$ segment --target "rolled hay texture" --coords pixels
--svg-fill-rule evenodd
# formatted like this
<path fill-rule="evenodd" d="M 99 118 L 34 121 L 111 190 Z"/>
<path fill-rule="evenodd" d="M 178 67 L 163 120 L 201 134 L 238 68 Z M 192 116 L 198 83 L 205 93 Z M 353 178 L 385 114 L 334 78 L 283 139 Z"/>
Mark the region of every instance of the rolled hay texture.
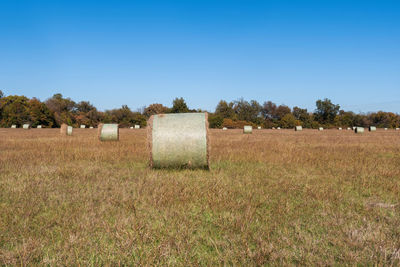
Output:
<path fill-rule="evenodd" d="M 67 126 L 67 134 L 68 136 L 72 136 L 73 127 L 71 126 Z"/>
<path fill-rule="evenodd" d="M 17 129 L 16 125 L 12 125 L 11 128 L 15 129 L 16 127 Z"/>
<path fill-rule="evenodd" d="M 278 127 L 277 126 L 277 130 L 280 130 L 282 128 Z"/>
<path fill-rule="evenodd" d="M 396 131 L 399 131 L 400 129 L 400 128 L 396 128 Z"/>
<path fill-rule="evenodd" d="M 140 125 L 135 125 L 135 129 L 140 129 Z"/>
<path fill-rule="evenodd" d="M 27 129 L 25 130 L 30 129 L 30 124 L 23 124 L 23 129 Z"/>
<path fill-rule="evenodd" d="M 389 128 L 384 128 L 385 131 L 389 130 L 387 129 Z"/>
<path fill-rule="evenodd" d="M 130 129 L 134 129 L 133 125 L 131 128 L 130 126 Z"/>
<path fill-rule="evenodd" d="M 369 131 L 371 132 L 376 131 L 376 127 L 374 126 L 369 126 Z"/>
<path fill-rule="evenodd" d="M 357 133 L 364 133 L 364 128 L 362 127 L 355 127 L 355 131 L 354 129 L 355 133 L 359 134 Z"/>
<path fill-rule="evenodd" d="M 177 114 L 160 114 L 151 116 L 149 120 L 147 129 L 148 133 L 148 142 L 150 154 L 150 167 L 157 168 L 200 168 L 209 169 L 208 117 L 208 113 L 181 113 Z"/>
<path fill-rule="evenodd" d="M 243 131 L 244 134 L 252 134 L 252 126 L 244 126 Z"/>
<path fill-rule="evenodd" d="M 351 130 L 350 126 L 349 128 L 348 126 L 347 130 Z"/>
<path fill-rule="evenodd" d="M 92 129 L 95 127 L 91 126 L 88 128 Z"/>
<path fill-rule="evenodd" d="M 341 126 L 340 128 L 339 126 L 338 130 L 342 130 Z"/>
<path fill-rule="evenodd" d="M 37 129 L 41 129 L 42 127 L 43 126 L 39 125 L 38 124 Z"/>
<path fill-rule="evenodd" d="M 223 127 L 222 130 L 226 131 L 228 129 L 225 127 Z"/>
<path fill-rule="evenodd" d="M 317 130 L 322 131 L 324 130 L 323 127 L 318 127 L 320 128 Z"/>
<path fill-rule="evenodd" d="M 60 133 L 61 135 L 65 135 L 72 136 L 72 128 L 73 130 L 72 126 L 68 126 L 67 124 L 62 124 L 60 129 Z"/>
<path fill-rule="evenodd" d="M 296 126 L 295 129 L 295 131 L 302 131 L 302 126 Z"/>
<path fill-rule="evenodd" d="M 99 137 L 100 141 L 118 141 L 119 139 L 119 125 L 117 124 L 103 124 L 100 131 L 100 135 Z"/>
<path fill-rule="evenodd" d="M 262 129 L 261 126 L 258 126 L 257 129 L 260 130 Z"/>
<path fill-rule="evenodd" d="M 82 129 L 85 129 L 86 127 L 86 125 L 80 125 L 81 130 Z"/>

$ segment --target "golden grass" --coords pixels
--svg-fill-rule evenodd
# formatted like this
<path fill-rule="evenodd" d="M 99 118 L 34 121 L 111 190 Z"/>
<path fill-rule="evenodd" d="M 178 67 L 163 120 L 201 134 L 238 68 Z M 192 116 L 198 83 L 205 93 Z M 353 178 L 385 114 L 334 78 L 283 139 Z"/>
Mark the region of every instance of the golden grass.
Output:
<path fill-rule="evenodd" d="M 20 129 L 0 129 L 0 265 L 177 265 L 181 266 L 200 265 L 355 265 L 400 265 L 400 133 L 395 131 L 380 131 L 356 135 L 350 131 L 327 130 L 320 132 L 313 130 L 298 132 L 291 130 L 257 130 L 251 135 L 244 135 L 241 130 L 211 130 L 211 171 L 199 170 L 149 170 L 145 129 L 137 130 L 121 129 L 119 142 L 99 142 L 96 130 L 74 128 L 74 137 L 60 136 L 58 128 L 24 131 Z"/>

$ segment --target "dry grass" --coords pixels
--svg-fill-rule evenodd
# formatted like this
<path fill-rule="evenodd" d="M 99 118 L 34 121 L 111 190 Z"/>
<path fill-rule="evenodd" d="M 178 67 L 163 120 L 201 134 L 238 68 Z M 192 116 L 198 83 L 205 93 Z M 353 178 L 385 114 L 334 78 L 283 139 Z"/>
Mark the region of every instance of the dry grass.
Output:
<path fill-rule="evenodd" d="M 96 130 L 75 129 L 72 137 L 61 137 L 57 129 L 25 130 L 0 128 L 0 265 L 176 265 L 182 266 L 199 265 L 355 265 L 400 265 L 400 132 L 380 131 L 358 135 L 349 131 L 327 130 L 322 132 L 307 130 L 296 132 L 292 130 L 255 130 L 252 135 L 244 135 L 241 130 L 211 130 L 211 171 L 197 170 L 152 170 L 147 167 L 148 157 L 146 142 L 146 130 L 121 130 L 120 142 L 98 142 Z"/>

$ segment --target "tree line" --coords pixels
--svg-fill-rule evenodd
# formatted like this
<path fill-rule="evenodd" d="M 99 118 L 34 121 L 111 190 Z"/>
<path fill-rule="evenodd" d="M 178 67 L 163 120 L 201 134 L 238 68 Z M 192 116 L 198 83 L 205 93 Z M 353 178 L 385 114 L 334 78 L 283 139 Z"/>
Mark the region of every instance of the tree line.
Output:
<path fill-rule="evenodd" d="M 330 99 L 317 100 L 315 111 L 310 111 L 296 106 L 292 108 L 285 105 L 278 105 L 270 101 L 265 101 L 262 105 L 255 100 L 247 101 L 243 99 L 229 102 L 221 100 L 213 113 L 209 113 L 209 127 L 214 128 L 243 128 L 244 125 L 261 126 L 265 128 L 279 127 L 284 128 L 292 128 L 298 125 L 308 128 L 318 128 L 349 127 L 356 126 L 367 127 L 371 125 L 384 128 L 400 128 L 400 115 L 395 113 L 382 111 L 365 114 L 357 114 L 353 112 L 342 110 L 338 104 L 333 104 Z M 200 109 L 190 109 L 183 98 L 174 98 L 171 108 L 157 103 L 152 104 L 137 111 L 133 111 L 126 105 L 116 109 L 100 111 L 88 101 L 75 102 L 71 99 L 60 94 L 54 95 L 43 102 L 36 98 L 28 98 L 24 96 L 11 95 L 5 96 L 0 90 L 0 127 L 20 126 L 29 122 L 33 128 L 39 125 L 46 127 L 59 127 L 63 123 L 76 127 L 82 124 L 95 127 L 100 123 L 117 123 L 122 127 L 129 127 L 137 124 L 144 127 L 148 118 L 152 115 L 166 113 L 205 112 Z"/>

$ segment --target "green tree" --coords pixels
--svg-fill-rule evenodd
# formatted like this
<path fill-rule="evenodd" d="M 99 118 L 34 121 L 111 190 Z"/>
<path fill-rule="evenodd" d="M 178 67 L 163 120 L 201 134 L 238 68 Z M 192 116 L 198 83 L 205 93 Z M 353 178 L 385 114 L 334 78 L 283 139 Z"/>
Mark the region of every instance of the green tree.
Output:
<path fill-rule="evenodd" d="M 37 125 L 41 125 L 49 127 L 53 127 L 55 124 L 54 114 L 49 110 L 45 103 L 43 103 L 39 100 L 35 98 L 32 98 L 28 103 L 28 108 L 30 120 L 32 124 L 33 127 L 36 127 Z"/>
<path fill-rule="evenodd" d="M 230 104 L 223 100 L 221 100 L 218 104 L 215 111 L 215 114 L 218 115 L 223 118 L 228 118 L 233 119 L 235 115 L 234 108 L 233 110 L 234 103 L 230 102 Z"/>
<path fill-rule="evenodd" d="M 293 114 L 289 113 L 288 113 L 284 115 L 281 120 L 281 126 L 284 128 L 294 128 L 296 126 L 301 125 L 301 122 L 295 118 Z"/>
<path fill-rule="evenodd" d="M 175 98 L 173 101 L 173 105 L 171 109 L 171 112 L 174 113 L 185 113 L 189 112 L 189 109 L 184 99 L 182 97 L 180 98 Z"/>
<path fill-rule="evenodd" d="M 162 104 L 155 103 L 150 105 L 144 109 L 143 115 L 148 118 L 152 115 L 158 114 L 169 113 L 169 108 L 162 105 Z"/>
<path fill-rule="evenodd" d="M 0 123 L 2 127 L 9 127 L 13 124 L 20 126 L 25 123 L 30 122 L 29 109 L 28 103 L 29 99 L 24 96 L 20 96 L 14 95 L 0 98 L 1 121 Z"/>
<path fill-rule="evenodd" d="M 217 114 L 209 114 L 208 117 L 209 127 L 212 128 L 221 128 L 224 121 L 224 118 L 221 116 Z"/>
<path fill-rule="evenodd" d="M 261 112 L 262 108 L 260 104 L 257 101 L 253 100 L 249 101 L 251 102 L 245 101 L 244 99 L 240 99 L 234 102 L 234 104 L 233 109 L 235 113 L 238 120 L 246 121 L 256 123 L 260 122 L 259 121 L 259 117 L 261 116 Z"/>
<path fill-rule="evenodd" d="M 311 128 L 312 126 L 312 118 L 310 114 L 308 113 L 307 109 L 303 109 L 296 106 L 295 108 L 294 106 L 292 113 L 294 117 L 302 123 L 303 127 L 307 128 Z"/>
<path fill-rule="evenodd" d="M 321 123 L 327 123 L 331 124 L 335 122 L 335 118 L 338 114 L 341 106 L 333 104 L 329 99 L 325 98 L 324 100 L 317 100 L 316 103 L 316 109 L 314 114 L 317 121 Z"/>

